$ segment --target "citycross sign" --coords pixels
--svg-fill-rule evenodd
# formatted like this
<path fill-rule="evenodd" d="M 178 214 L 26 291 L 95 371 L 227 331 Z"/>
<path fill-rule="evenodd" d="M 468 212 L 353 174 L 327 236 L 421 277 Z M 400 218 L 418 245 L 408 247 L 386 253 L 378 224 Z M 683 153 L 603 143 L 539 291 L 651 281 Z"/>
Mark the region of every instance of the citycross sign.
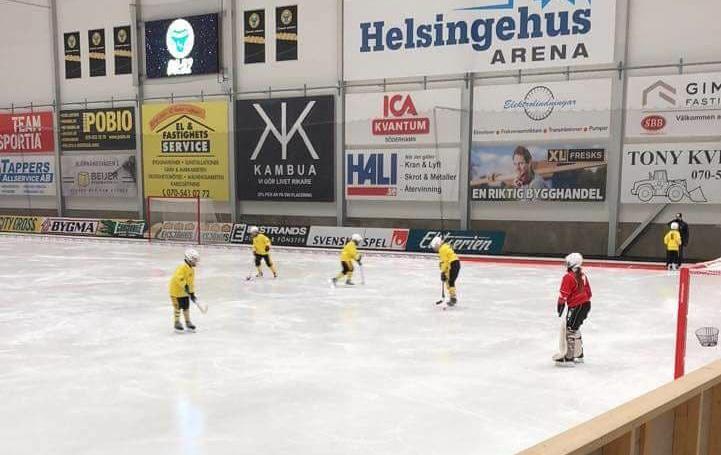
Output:
<path fill-rule="evenodd" d="M 498 71 L 574 65 L 605 64 L 613 62 L 615 18 L 615 0 L 598 1 L 586 0 L 448 0 L 441 2 L 420 2 L 416 0 L 344 0 L 344 79 L 349 80 L 373 79 L 456 73 Z"/>

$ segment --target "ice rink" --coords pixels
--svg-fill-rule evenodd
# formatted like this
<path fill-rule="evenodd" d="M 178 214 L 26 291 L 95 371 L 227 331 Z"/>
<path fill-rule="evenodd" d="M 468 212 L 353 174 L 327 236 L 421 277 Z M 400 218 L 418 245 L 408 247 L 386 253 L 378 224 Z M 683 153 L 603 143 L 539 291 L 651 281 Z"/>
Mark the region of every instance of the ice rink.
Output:
<path fill-rule="evenodd" d="M 587 363 L 570 368 L 554 367 L 551 357 L 556 350 L 559 321 L 554 311 L 562 270 L 559 266 L 506 266 L 464 262 L 458 282 L 460 305 L 445 312 L 433 304 L 439 297 L 439 276 L 436 259 L 369 256 L 365 261 L 365 287 L 331 289 L 327 280 L 338 271 L 337 253 L 275 251 L 281 278 L 243 281 L 250 269 L 249 248 L 200 247 L 201 259 L 196 278 L 198 297 L 210 306 L 207 316 L 191 308 L 197 334 L 174 334 L 167 284 L 173 269 L 182 262 L 183 246 L 0 236 L 2 299 L 0 306 L 0 452 L 13 455 L 38 454 L 265 454 L 363 455 L 374 454 L 511 454 L 672 380 L 678 276 L 668 272 L 587 268 L 594 294 L 591 316 L 583 328 Z M 705 280 L 703 291 L 692 290 L 692 303 L 716 301 L 702 316 L 692 308 L 689 334 L 700 323 L 721 326 L 721 278 Z M 689 370 L 720 356 L 719 348 L 702 349 L 689 338 Z"/>

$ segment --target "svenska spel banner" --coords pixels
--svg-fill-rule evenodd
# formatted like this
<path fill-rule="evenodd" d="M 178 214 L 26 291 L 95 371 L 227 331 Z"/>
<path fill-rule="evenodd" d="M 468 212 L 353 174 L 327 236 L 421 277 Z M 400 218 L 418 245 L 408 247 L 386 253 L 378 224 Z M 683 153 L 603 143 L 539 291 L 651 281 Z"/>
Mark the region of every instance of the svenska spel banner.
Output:
<path fill-rule="evenodd" d="M 199 102 L 195 103 L 163 104 L 143 104 L 143 166 L 145 195 L 160 197 L 197 197 L 226 202 L 229 198 L 228 157 L 228 104 L 224 102 Z"/>

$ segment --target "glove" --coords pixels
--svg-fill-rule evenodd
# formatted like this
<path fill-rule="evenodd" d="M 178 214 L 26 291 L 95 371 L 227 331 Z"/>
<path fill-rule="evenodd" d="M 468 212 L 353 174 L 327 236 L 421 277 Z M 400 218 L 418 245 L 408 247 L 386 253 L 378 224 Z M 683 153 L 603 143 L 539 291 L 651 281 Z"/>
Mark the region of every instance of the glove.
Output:
<path fill-rule="evenodd" d="M 445 273 L 446 272 L 441 272 L 441 280 L 442 282 L 446 282 L 447 281 L 447 277 Z"/>
<path fill-rule="evenodd" d="M 557 302 L 557 308 L 558 316 L 561 317 L 563 313 L 565 306 L 565 302 L 563 299 L 559 298 Z"/>
<path fill-rule="evenodd" d="M 266 246 L 265 249 L 266 252 L 269 252 L 270 248 L 270 246 Z"/>
<path fill-rule="evenodd" d="M 197 301 L 197 297 L 196 297 L 195 293 L 191 293 L 193 292 L 189 293 L 189 294 L 191 301 L 195 303 Z"/>

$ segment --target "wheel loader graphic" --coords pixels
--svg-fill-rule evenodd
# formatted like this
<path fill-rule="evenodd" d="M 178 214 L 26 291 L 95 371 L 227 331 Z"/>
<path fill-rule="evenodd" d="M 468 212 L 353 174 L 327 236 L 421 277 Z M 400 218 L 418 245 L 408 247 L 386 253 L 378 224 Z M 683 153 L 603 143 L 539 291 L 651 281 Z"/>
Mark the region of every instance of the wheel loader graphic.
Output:
<path fill-rule="evenodd" d="M 643 202 L 648 202 L 657 197 L 665 198 L 674 203 L 680 202 L 682 199 L 687 198 L 693 202 L 708 202 L 700 186 L 690 191 L 688 189 L 686 179 L 679 179 L 669 180 L 666 169 L 661 170 L 654 170 L 653 173 L 649 173 L 649 178 L 645 180 L 635 181 L 630 193 L 636 196 Z"/>

